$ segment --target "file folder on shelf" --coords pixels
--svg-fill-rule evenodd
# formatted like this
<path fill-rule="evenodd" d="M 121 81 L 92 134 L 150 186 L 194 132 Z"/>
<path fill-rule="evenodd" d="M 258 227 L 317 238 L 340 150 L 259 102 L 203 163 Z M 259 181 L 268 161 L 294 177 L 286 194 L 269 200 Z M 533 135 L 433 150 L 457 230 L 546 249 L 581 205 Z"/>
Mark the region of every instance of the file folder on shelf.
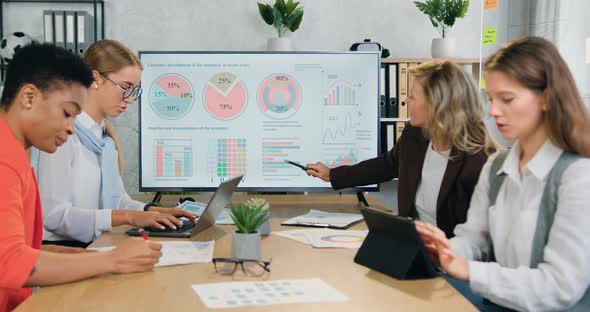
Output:
<path fill-rule="evenodd" d="M 55 26 L 54 30 L 55 38 L 55 45 L 61 47 L 66 48 L 65 43 L 65 12 L 63 11 L 54 11 L 54 22 Z"/>
<path fill-rule="evenodd" d="M 397 85 L 398 81 L 397 77 L 398 73 L 398 68 L 397 64 L 389 64 L 388 77 L 388 87 L 389 87 L 387 108 L 388 118 L 398 118 L 398 89 Z"/>
<path fill-rule="evenodd" d="M 44 42 L 50 43 L 54 43 L 55 41 L 55 31 L 54 18 L 53 11 L 49 10 L 44 10 L 43 12 L 44 38 Z"/>
<path fill-rule="evenodd" d="M 382 64 L 380 70 L 380 92 L 379 113 L 379 117 L 382 118 L 387 117 L 387 95 L 386 90 L 387 86 L 386 82 L 387 70 L 387 64 Z"/>
<path fill-rule="evenodd" d="M 392 149 L 393 149 L 395 142 L 395 131 L 396 125 L 394 124 L 389 124 L 387 125 L 386 126 L 386 139 L 387 137 L 386 146 L 386 150 L 389 151 Z"/>
<path fill-rule="evenodd" d="M 408 63 L 399 63 L 398 66 L 398 118 L 408 118 L 407 104 L 406 101 L 408 93 Z"/>
<path fill-rule="evenodd" d="M 65 11 L 65 45 L 67 50 L 75 53 L 76 49 L 75 36 L 75 12 L 73 11 Z"/>
<path fill-rule="evenodd" d="M 408 85 L 407 87 L 408 97 L 411 92 L 411 90 L 414 80 L 414 75 L 410 74 L 411 69 L 412 69 L 418 66 L 420 64 L 416 63 L 408 63 Z M 408 112 L 408 116 L 409 118 L 409 114 Z M 409 107 L 406 108 L 409 109 Z"/>
<path fill-rule="evenodd" d="M 95 31 L 93 22 L 92 21 L 92 16 L 88 12 L 84 11 L 76 11 L 76 48 L 76 54 L 83 55 L 88 47 L 91 45 L 94 40 L 94 35 Z"/>

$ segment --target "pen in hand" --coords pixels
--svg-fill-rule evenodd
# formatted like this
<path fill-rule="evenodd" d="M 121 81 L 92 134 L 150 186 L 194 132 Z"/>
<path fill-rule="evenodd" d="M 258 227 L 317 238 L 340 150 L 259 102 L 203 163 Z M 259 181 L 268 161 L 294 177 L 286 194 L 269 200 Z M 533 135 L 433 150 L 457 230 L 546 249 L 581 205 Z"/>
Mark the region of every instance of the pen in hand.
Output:
<path fill-rule="evenodd" d="M 140 228 L 139 231 L 138 231 L 141 236 L 141 238 L 142 236 L 144 240 L 149 240 L 149 237 L 147 233 L 144 229 Z"/>

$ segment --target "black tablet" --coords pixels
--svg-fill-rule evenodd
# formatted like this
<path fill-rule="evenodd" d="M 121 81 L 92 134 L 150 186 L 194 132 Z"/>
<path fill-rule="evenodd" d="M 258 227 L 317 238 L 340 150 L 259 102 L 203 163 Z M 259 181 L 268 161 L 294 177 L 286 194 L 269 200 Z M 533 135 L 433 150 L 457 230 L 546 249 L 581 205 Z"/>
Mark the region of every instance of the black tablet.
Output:
<path fill-rule="evenodd" d="M 415 227 L 414 221 L 408 218 L 397 216 L 384 211 L 368 207 L 362 207 L 361 211 L 369 230 L 368 234 L 354 258 L 354 262 L 398 279 L 420 279 L 436 277 L 438 273 Z"/>

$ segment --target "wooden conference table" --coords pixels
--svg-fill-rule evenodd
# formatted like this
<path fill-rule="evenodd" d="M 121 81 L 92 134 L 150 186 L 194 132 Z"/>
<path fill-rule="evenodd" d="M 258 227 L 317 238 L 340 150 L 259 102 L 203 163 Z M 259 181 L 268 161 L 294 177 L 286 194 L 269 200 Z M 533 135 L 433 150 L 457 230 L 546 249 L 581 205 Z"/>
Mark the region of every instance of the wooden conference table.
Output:
<path fill-rule="evenodd" d="M 231 311 L 428 311 L 476 311 L 476 309 L 442 278 L 413 281 L 400 281 L 352 262 L 357 249 L 320 249 L 295 241 L 271 234 L 263 239 L 262 248 L 263 259 L 273 258 L 270 267 L 272 271 L 266 280 L 319 278 L 350 299 L 344 302 L 305 303 L 236 308 Z M 152 271 L 143 273 L 106 275 L 74 283 L 42 288 L 20 306 L 16 311 L 143 311 L 202 311 L 207 309 L 190 286 L 194 284 L 258 280 L 262 279 L 245 277 L 241 272 L 236 272 L 233 277 L 216 274 L 212 263 L 199 263 L 195 264 L 156 268 Z M 305 213 L 310 209 L 337 212 L 358 212 L 360 207 L 354 195 L 324 195 L 263 195 L 271 204 L 271 220 L 272 230 L 291 230 L 297 228 L 281 226 L 280 221 Z M 233 226 L 215 226 L 191 239 L 198 241 L 215 240 L 214 257 L 229 257 Z M 121 226 L 99 237 L 91 246 L 97 247 L 114 245 L 126 237 L 123 233 L 129 226 Z M 373 207 L 384 208 L 383 204 L 369 195 L 368 200 Z M 211 194 L 199 194 L 196 199 L 205 202 Z M 351 228 L 357 230 L 366 229 L 366 225 L 362 223 Z M 232 201 L 237 202 L 251 196 L 235 196 Z"/>

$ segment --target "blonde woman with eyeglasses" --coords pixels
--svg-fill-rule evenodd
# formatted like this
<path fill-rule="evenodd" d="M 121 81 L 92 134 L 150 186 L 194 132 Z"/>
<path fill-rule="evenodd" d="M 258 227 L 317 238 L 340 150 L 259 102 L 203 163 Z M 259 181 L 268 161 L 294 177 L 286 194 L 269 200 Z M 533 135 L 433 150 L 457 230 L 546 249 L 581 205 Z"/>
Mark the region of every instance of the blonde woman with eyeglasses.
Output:
<path fill-rule="evenodd" d="M 75 121 L 75 133 L 55 154 L 39 153 L 37 171 L 43 208 L 44 226 L 44 243 L 72 246 L 85 246 L 104 232 L 117 225 L 149 226 L 163 229 L 167 227 L 174 229 L 182 224 L 178 217 L 186 217 L 194 221 L 195 216 L 178 208 L 164 208 L 151 206 L 132 199 L 125 191 L 120 174 L 123 166 L 120 145 L 112 126 L 105 118 L 115 118 L 121 115 L 141 94 L 140 82 L 142 66 L 136 55 L 121 43 L 113 40 L 101 40 L 93 44 L 86 52 L 84 58 L 91 68 L 94 80 L 88 91 L 88 96 L 82 111 Z"/>

